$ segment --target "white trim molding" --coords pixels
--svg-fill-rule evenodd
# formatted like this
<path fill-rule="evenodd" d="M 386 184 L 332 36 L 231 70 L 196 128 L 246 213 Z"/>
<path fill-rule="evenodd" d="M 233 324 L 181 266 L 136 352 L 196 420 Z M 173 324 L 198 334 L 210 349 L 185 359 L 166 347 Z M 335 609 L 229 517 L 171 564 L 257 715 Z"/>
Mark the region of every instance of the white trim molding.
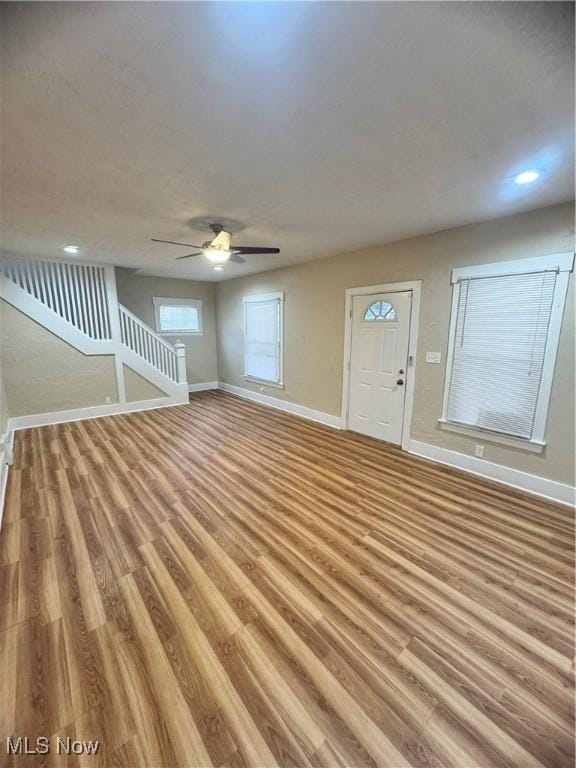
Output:
<path fill-rule="evenodd" d="M 75 421 L 80 421 L 108 416 L 181 405 L 186 405 L 179 398 L 165 397 L 124 403 L 116 403 L 108 405 L 101 405 L 39 414 L 35 414 L 13 417 L 9 419 L 8 426 L 10 430 L 17 430 L 50 425 Z"/>
<path fill-rule="evenodd" d="M 545 441 L 528 440 L 494 432 L 477 427 L 470 427 L 449 422 L 439 418 L 438 422 L 440 425 L 441 429 L 448 431 L 491 442 L 518 448 L 529 452 L 538 453 L 542 453 L 546 445 Z"/>
<path fill-rule="evenodd" d="M 306 407 L 292 402 L 286 401 L 223 382 L 219 382 L 219 388 L 224 391 L 238 396 L 248 400 L 254 401 L 285 412 L 338 429 L 343 428 L 340 416 L 330 414 Z"/>
<path fill-rule="evenodd" d="M 550 270 L 560 272 L 572 272 L 574 264 L 574 252 L 563 252 L 541 256 L 470 266 L 455 268 L 452 272 L 451 282 L 454 284 L 461 280 L 486 277 L 493 277 L 535 273 Z"/>
<path fill-rule="evenodd" d="M 10 466 L 12 465 L 13 457 L 14 431 L 11 430 L 0 436 L 0 531 L 1 529 L 7 484 Z"/>
<path fill-rule="evenodd" d="M 537 476 L 481 459 L 415 440 L 410 440 L 409 449 L 410 453 L 430 460 L 434 462 L 450 466 L 471 474 L 495 481 L 504 485 L 569 506 L 574 506 L 576 490 L 573 486 Z"/>
<path fill-rule="evenodd" d="M 411 291 L 412 295 L 408 352 L 408 364 L 406 374 L 406 389 L 403 419 L 401 446 L 402 450 L 408 450 L 413 406 L 417 353 L 417 345 L 419 325 L 420 303 L 422 280 L 410 281 L 351 288 L 346 289 L 345 326 L 343 367 L 341 427 L 346 429 L 348 425 L 349 397 L 350 381 L 349 376 L 352 341 L 352 302 L 354 297 L 374 294 L 402 292 Z"/>
<path fill-rule="evenodd" d="M 257 303 L 261 302 L 279 300 L 277 301 L 283 302 L 285 298 L 284 292 L 281 291 L 264 294 L 252 294 L 243 296 L 242 300 L 243 304 L 256 302 Z"/>
<path fill-rule="evenodd" d="M 218 389 L 219 384 L 216 380 L 211 382 L 204 382 L 189 384 L 188 387 L 188 392 L 191 393 L 203 391 L 210 390 Z"/>

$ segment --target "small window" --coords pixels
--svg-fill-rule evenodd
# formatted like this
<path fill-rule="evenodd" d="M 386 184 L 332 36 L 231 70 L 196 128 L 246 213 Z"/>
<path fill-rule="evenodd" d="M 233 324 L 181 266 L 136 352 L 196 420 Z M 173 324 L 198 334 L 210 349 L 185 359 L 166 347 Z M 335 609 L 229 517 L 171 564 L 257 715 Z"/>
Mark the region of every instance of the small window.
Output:
<path fill-rule="evenodd" d="M 363 318 L 364 321 L 396 321 L 398 317 L 397 313 L 393 306 L 389 303 L 384 301 L 377 301 L 369 306 L 364 313 Z"/>
<path fill-rule="evenodd" d="M 269 383 L 278 386 L 283 386 L 282 326 L 283 322 L 283 292 L 273 294 L 257 295 L 244 297 L 244 374 L 246 378 Z"/>
<path fill-rule="evenodd" d="M 202 334 L 202 301 L 197 299 L 178 299 L 163 297 L 153 297 L 156 331 L 164 335 L 177 334 Z"/>

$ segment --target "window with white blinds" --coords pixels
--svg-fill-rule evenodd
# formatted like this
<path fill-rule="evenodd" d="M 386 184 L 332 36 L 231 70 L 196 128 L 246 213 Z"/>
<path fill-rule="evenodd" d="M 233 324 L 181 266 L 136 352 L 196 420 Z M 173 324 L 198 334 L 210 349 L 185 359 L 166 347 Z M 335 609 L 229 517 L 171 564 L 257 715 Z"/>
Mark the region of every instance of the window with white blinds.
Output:
<path fill-rule="evenodd" d="M 508 274 L 489 274 L 494 265 L 486 265 L 487 274 L 483 277 L 481 266 L 459 271 L 455 281 L 443 418 L 445 424 L 473 428 L 517 439 L 542 441 L 567 283 L 567 270 L 561 271 L 562 258 L 557 264 L 552 263 L 539 271 L 534 268 L 536 260 L 526 260 L 525 272 L 518 271 Z M 523 262 L 512 262 L 514 270 L 521 270 Z M 571 269 L 573 259 L 572 254 L 569 263 Z"/>
<path fill-rule="evenodd" d="M 202 301 L 198 299 L 183 299 L 164 297 L 153 297 L 153 302 L 155 313 L 155 323 L 156 331 L 164 335 L 179 334 L 191 334 L 198 335 L 202 333 Z"/>
<path fill-rule="evenodd" d="M 159 309 L 159 332 L 192 331 L 199 331 L 199 315 L 198 308 L 194 306 L 161 306 Z"/>
<path fill-rule="evenodd" d="M 245 377 L 278 385 L 282 385 L 282 323 L 283 293 L 269 294 L 244 297 L 244 365 Z"/>

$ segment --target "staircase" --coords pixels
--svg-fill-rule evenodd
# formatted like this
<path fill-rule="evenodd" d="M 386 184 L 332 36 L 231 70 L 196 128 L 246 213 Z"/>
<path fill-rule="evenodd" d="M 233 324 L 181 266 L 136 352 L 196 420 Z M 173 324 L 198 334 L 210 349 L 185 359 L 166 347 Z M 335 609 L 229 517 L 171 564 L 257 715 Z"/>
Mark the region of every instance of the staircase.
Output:
<path fill-rule="evenodd" d="M 119 405 L 126 404 L 124 366 L 128 367 L 166 394 L 166 399 L 158 398 L 157 405 L 188 403 L 188 388 L 186 376 L 185 347 L 182 343 L 170 344 L 118 302 L 114 268 L 107 265 L 80 264 L 71 262 L 25 259 L 4 255 L 0 260 L 0 297 L 41 325 L 86 355 L 114 355 Z"/>

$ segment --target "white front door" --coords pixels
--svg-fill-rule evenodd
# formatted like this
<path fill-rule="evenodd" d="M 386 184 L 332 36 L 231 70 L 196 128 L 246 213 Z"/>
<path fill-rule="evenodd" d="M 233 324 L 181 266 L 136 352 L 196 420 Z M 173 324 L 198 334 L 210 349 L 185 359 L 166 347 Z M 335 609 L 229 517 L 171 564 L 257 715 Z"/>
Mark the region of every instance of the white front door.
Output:
<path fill-rule="evenodd" d="M 368 295 L 354 296 L 352 303 L 352 324 L 349 390 L 348 428 L 353 430 L 397 445 L 401 445 L 405 399 L 412 298 L 412 291 L 405 291 Z"/>

